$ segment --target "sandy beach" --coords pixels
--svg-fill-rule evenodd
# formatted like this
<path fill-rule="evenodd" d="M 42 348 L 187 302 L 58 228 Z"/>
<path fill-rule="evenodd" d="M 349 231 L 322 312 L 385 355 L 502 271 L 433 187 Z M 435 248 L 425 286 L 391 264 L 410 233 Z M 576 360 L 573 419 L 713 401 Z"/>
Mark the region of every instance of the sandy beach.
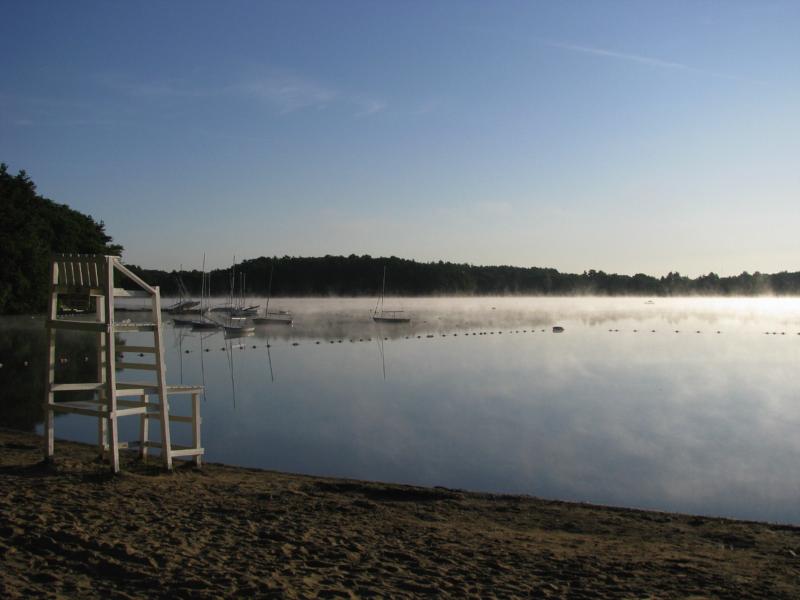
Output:
<path fill-rule="evenodd" d="M 689 598 L 795 598 L 800 596 L 800 528 L 785 526 L 540 500 L 533 498 L 303 476 L 209 464 L 199 471 L 185 466 L 170 474 L 125 455 L 123 474 L 113 477 L 88 445 L 58 441 L 55 465 L 42 465 L 38 436 L 3 429 L 0 436 L 0 596 L 5 598 L 50 597 L 123 598 L 166 597 L 415 597 Z"/>

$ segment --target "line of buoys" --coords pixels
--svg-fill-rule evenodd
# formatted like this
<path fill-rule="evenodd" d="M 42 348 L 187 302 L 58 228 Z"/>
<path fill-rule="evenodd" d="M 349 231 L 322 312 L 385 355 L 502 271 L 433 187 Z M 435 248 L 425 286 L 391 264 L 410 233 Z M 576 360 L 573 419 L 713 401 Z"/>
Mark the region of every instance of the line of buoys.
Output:
<path fill-rule="evenodd" d="M 487 332 L 461 332 L 466 336 L 494 335 L 496 333 L 501 336 L 504 332 L 500 331 L 491 331 Z M 776 331 L 765 331 L 763 335 L 788 335 L 785 331 L 780 332 Z M 64 365 L 69 363 L 70 358 L 63 356 L 58 358 L 58 364 Z M 241 343 L 236 345 L 232 345 L 230 349 L 238 349 L 243 350 L 248 348 L 245 344 Z M 551 330 L 555 333 L 559 333 L 565 331 L 564 327 L 558 326 L 553 326 Z M 460 334 L 455 333 L 440 333 L 441 338 L 450 336 L 455 337 Z M 328 340 L 328 344 L 343 343 L 342 339 L 336 340 Z M 359 338 L 358 342 L 372 341 L 371 337 L 365 338 Z M 120 361 L 124 360 L 124 350 L 117 355 Z M 22 366 L 26 367 L 30 366 L 30 362 L 26 360 L 22 362 Z M 508 334 L 520 333 L 520 330 L 508 330 Z M 437 337 L 433 334 L 426 334 L 425 337 L 430 339 Z M 291 345 L 296 347 L 301 344 L 296 341 L 291 341 Z M 187 355 L 196 351 L 187 349 L 183 351 Z M 85 355 L 83 358 L 84 362 L 88 362 L 90 357 Z M 619 329 L 608 329 L 608 332 L 619 332 Z M 250 348 L 255 349 L 260 347 L 254 343 Z M 702 334 L 703 330 L 695 330 L 695 334 Z M 415 336 L 404 336 L 404 339 L 413 339 Z M 146 354 L 139 352 L 136 356 L 143 357 Z M 632 333 L 638 333 L 640 329 L 632 329 Z M 722 330 L 717 330 L 713 332 L 717 334 L 722 334 Z M 390 341 L 390 337 L 383 337 L 383 341 Z M 273 344 L 266 344 L 264 348 L 271 348 Z M 355 337 L 348 340 L 352 343 L 356 342 Z M 651 328 L 650 333 L 655 333 L 658 331 Z M 421 339 L 423 335 L 417 335 L 415 339 Z M 225 351 L 227 348 L 221 346 L 220 351 Z M 210 348 L 204 348 L 203 351 L 210 352 Z M 680 329 L 675 329 L 674 333 L 680 333 Z M 0 363 L 0 369 L 7 365 Z M 318 346 L 322 341 L 314 341 Z M 536 333 L 535 328 L 529 332 Z M 528 332 L 523 328 L 522 333 Z M 800 331 L 795 334 L 800 336 Z"/>

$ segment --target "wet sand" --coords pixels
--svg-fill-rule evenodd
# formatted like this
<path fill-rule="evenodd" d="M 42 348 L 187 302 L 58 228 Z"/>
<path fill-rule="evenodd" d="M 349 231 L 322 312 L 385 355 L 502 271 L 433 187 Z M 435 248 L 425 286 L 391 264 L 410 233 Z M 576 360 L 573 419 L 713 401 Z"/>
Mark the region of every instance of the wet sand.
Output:
<path fill-rule="evenodd" d="M 172 598 L 239 597 L 458 597 L 629 598 L 800 598 L 800 528 L 778 525 L 547 501 L 531 498 L 302 476 L 209 464 L 199 471 L 187 466 L 170 474 L 124 455 L 122 475 L 112 477 L 90 446 L 57 441 L 55 465 L 42 465 L 38 436 L 0 430 L 0 597 Z"/>

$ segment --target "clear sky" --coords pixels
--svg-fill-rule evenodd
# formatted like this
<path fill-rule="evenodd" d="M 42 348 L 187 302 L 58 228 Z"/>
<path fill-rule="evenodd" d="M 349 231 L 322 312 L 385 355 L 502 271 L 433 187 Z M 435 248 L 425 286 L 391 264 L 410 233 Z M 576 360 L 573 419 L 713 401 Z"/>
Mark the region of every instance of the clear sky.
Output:
<path fill-rule="evenodd" d="M 125 261 L 151 267 L 199 266 L 204 251 L 213 267 L 228 265 L 233 256 L 350 254 L 393 255 L 416 259 L 550 267 L 577 272 L 592 268 L 612 272 L 683 273 L 800 270 L 800 2 L 763 0 L 476 2 L 463 1 L 177 2 L 0 2 L 0 158 L 13 170 L 26 169 L 44 195 L 103 220 L 114 239 L 125 246 Z"/>

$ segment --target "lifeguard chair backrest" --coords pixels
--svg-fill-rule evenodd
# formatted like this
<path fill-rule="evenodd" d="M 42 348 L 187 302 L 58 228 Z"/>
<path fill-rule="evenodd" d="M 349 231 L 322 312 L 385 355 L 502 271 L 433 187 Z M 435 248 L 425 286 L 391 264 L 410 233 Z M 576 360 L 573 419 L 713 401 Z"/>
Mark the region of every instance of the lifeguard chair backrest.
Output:
<path fill-rule="evenodd" d="M 99 295 L 105 295 L 107 288 L 107 279 L 110 273 L 118 273 L 149 294 L 153 296 L 157 293 L 156 289 L 148 284 L 122 264 L 119 257 L 111 255 L 102 255 L 58 254 L 53 256 L 53 282 L 60 293 Z"/>
<path fill-rule="evenodd" d="M 90 290 L 100 291 L 105 289 L 108 269 L 107 260 L 115 258 L 102 255 L 56 254 L 53 258 L 54 276 L 54 282 L 63 292 L 90 293 Z"/>

